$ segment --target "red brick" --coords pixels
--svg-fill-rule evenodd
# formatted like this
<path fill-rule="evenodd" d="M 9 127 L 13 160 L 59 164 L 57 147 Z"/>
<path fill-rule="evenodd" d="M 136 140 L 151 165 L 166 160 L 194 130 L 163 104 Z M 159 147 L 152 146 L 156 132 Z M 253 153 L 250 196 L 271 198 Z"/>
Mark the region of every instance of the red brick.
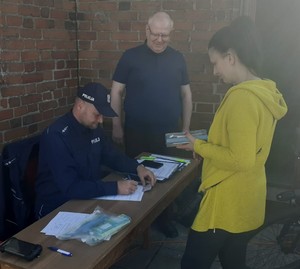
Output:
<path fill-rule="evenodd" d="M 128 49 L 132 48 L 141 44 L 141 42 L 119 42 L 119 45 L 118 46 L 120 51 L 122 52 Z"/>
<path fill-rule="evenodd" d="M 78 28 L 80 31 L 85 30 L 90 30 L 91 28 L 91 21 L 79 21 L 78 24 Z M 97 24 L 97 22 L 94 22 L 93 24 L 94 26 L 94 23 Z M 93 30 L 97 30 L 95 29 L 93 28 Z"/>
<path fill-rule="evenodd" d="M 13 85 L 22 84 L 22 79 L 19 74 L 15 75 L 6 75 L 5 78 L 4 77 L 6 83 L 10 85 Z"/>
<path fill-rule="evenodd" d="M 54 79 L 54 75 L 52 70 L 45 70 L 47 71 L 43 71 L 43 80 L 46 81 L 50 81 Z"/>
<path fill-rule="evenodd" d="M 60 107 L 66 106 L 67 102 L 66 103 L 66 98 L 60 98 L 58 101 L 59 108 Z"/>
<path fill-rule="evenodd" d="M 52 55 L 52 51 L 40 51 L 40 59 L 43 60 L 53 60 Z"/>
<path fill-rule="evenodd" d="M 92 43 L 92 49 L 95 50 L 113 51 L 117 50 L 117 42 L 115 41 L 104 41 L 100 40 L 102 41 L 96 41 Z"/>
<path fill-rule="evenodd" d="M 18 73 L 24 72 L 24 65 L 22 63 L 12 62 L 13 63 L 9 63 L 7 66 L 8 68 L 8 72 L 20 72 Z"/>
<path fill-rule="evenodd" d="M 23 40 L 12 40 L 8 39 L 10 40 L 4 40 L 6 41 L 1 43 L 6 46 L 5 47 L 6 48 L 10 50 L 16 50 L 14 51 L 22 50 L 24 48 L 24 44 Z M 4 48 L 4 46 L 2 47 Z"/>
<path fill-rule="evenodd" d="M 145 10 L 152 13 L 161 9 L 161 1 L 133 1 L 131 6 L 132 10 L 142 11 L 146 11 Z M 148 15 L 147 17 L 149 17 Z"/>
<path fill-rule="evenodd" d="M 3 110 L 0 110 L 0 121 L 12 118 L 13 116 L 13 109 L 7 109 Z"/>
<path fill-rule="evenodd" d="M 24 68 L 26 73 L 35 71 L 35 64 L 33 62 L 29 62 L 28 64 L 28 62 L 24 64 Z"/>
<path fill-rule="evenodd" d="M 0 30 L 0 34 L 1 38 L 5 38 L 7 39 L 12 38 L 10 39 L 19 38 L 19 32 L 20 32 L 19 28 L 7 28 L 1 27 Z"/>
<path fill-rule="evenodd" d="M 26 95 L 21 97 L 22 105 L 35 104 L 41 101 L 42 99 L 42 98 L 41 94 L 29 94 L 31 95 Z"/>
<path fill-rule="evenodd" d="M 39 49 L 51 49 L 55 47 L 55 42 L 48 40 L 37 40 L 36 43 L 36 48 Z"/>
<path fill-rule="evenodd" d="M 20 106 L 20 97 L 12 97 L 14 98 L 9 98 L 8 103 L 9 103 L 9 107 L 11 108 L 15 107 Z"/>
<path fill-rule="evenodd" d="M 60 89 L 55 90 L 53 92 L 53 96 L 55 99 L 63 97 L 62 96 L 62 90 Z"/>
<path fill-rule="evenodd" d="M 37 112 L 38 110 L 38 104 L 36 103 L 32 103 L 34 104 L 29 104 L 27 105 L 28 109 L 28 114 L 30 114 L 32 112 Z"/>
<path fill-rule="evenodd" d="M 205 113 L 214 113 L 214 111 L 215 113 L 214 108 L 213 104 L 202 103 L 198 103 L 196 107 L 196 112 L 200 113 L 204 112 Z"/>
<path fill-rule="evenodd" d="M 138 40 L 139 36 L 137 32 L 114 32 L 113 34 L 112 32 L 112 36 L 111 34 L 113 40 L 131 41 Z"/>
<path fill-rule="evenodd" d="M 19 96 L 23 95 L 25 92 L 24 86 L 8 86 L 10 87 L 5 87 L 1 88 L 1 95 L 2 97 Z"/>
<path fill-rule="evenodd" d="M 19 61 L 20 59 L 20 52 L 16 51 L 2 51 L 1 54 L 1 61 Z"/>
<path fill-rule="evenodd" d="M 56 62 L 56 68 L 54 69 L 65 69 L 66 65 L 65 61 L 64 60 L 60 60 Z"/>
<path fill-rule="evenodd" d="M 28 129 L 25 127 L 20 127 L 22 128 L 11 129 L 7 130 L 4 134 L 4 139 L 6 142 L 10 142 L 18 139 L 22 139 L 28 135 Z"/>
<path fill-rule="evenodd" d="M 1 4 L 1 13 L 4 14 L 17 14 L 18 12 L 18 4 L 16 3 L 10 2 L 6 2 L 5 5 L 2 1 Z"/>
<path fill-rule="evenodd" d="M 76 42 L 72 40 L 71 40 L 68 42 L 64 41 L 66 40 L 60 40 L 62 41 L 57 41 L 55 45 L 57 50 L 70 50 L 70 54 L 72 50 L 73 51 L 75 52 L 76 48 Z"/>
<path fill-rule="evenodd" d="M 21 15 L 33 17 L 36 17 L 40 16 L 40 10 L 39 8 L 32 5 L 28 6 L 30 5 L 19 5 L 18 8 L 18 14 Z"/>
<path fill-rule="evenodd" d="M 193 2 L 189 1 L 163 1 L 162 4 L 163 9 L 166 10 L 188 10 L 193 9 Z"/>
<path fill-rule="evenodd" d="M 55 81 L 57 79 L 69 78 L 70 76 L 70 71 L 68 70 L 63 70 L 61 71 L 54 71 L 54 77 Z"/>
<path fill-rule="evenodd" d="M 42 38 L 42 34 L 41 31 L 40 31 L 36 29 L 20 29 L 20 37 L 23 38 L 41 39 Z"/>
<path fill-rule="evenodd" d="M 18 16 L 7 16 L 6 19 L 7 26 L 21 26 L 22 24 L 22 17 Z"/>
<path fill-rule="evenodd" d="M 62 59 L 68 59 L 68 52 L 62 51 L 53 51 L 51 54 L 52 58 L 55 59 L 59 59 L 57 60 Z"/>
<path fill-rule="evenodd" d="M 8 120 L 4 121 L 1 121 L 0 124 L 0 131 L 4 131 L 10 128 L 10 125 Z"/>
<path fill-rule="evenodd" d="M 36 41 L 33 39 L 25 39 L 25 40 L 23 39 L 22 41 L 24 45 L 24 49 L 33 50 L 34 47 L 35 49 L 36 45 Z"/>
<path fill-rule="evenodd" d="M 58 20 L 64 20 L 68 18 L 68 14 L 67 12 L 56 9 L 52 9 L 54 10 L 51 10 L 50 17 L 55 19 Z"/>
<path fill-rule="evenodd" d="M 51 29 L 55 28 L 55 20 L 43 19 L 36 19 L 35 21 L 35 25 L 36 29 Z"/>
<path fill-rule="evenodd" d="M 29 114 L 23 117 L 22 120 L 23 126 L 31 125 L 32 124 L 38 122 L 42 120 L 42 115 L 41 113 L 37 113 L 35 114 Z"/>
<path fill-rule="evenodd" d="M 118 12 L 112 12 L 110 16 L 112 21 L 114 22 L 118 22 L 125 21 L 134 22 L 139 21 L 138 17 L 138 13 L 135 11 L 129 10 L 131 11 L 125 11 L 127 12 L 121 11 L 123 12 L 116 11 Z M 145 26 L 145 23 L 144 24 Z"/>
<path fill-rule="evenodd" d="M 56 81 L 51 81 L 45 82 L 44 80 L 44 82 L 37 85 L 37 92 L 40 93 L 50 91 L 54 91 L 52 90 L 56 89 Z"/>
<path fill-rule="evenodd" d="M 77 60 L 71 60 L 67 61 L 67 66 L 65 66 L 69 69 L 70 68 L 77 68 Z"/>
<path fill-rule="evenodd" d="M 35 0 L 35 4 L 39 6 L 41 6 L 54 7 L 54 1 L 52 0 Z"/>
<path fill-rule="evenodd" d="M 5 98 L 6 99 L 2 98 L 1 97 L 0 102 L 1 109 L 7 109 L 8 107 L 8 100 Z"/>
<path fill-rule="evenodd" d="M 44 111 L 51 110 L 57 107 L 57 102 L 52 100 L 44 102 L 43 102 L 39 104 L 39 111 L 43 112 Z"/>
<path fill-rule="evenodd" d="M 30 84 L 28 84 L 25 86 L 26 92 L 26 94 L 33 94 L 37 93 L 37 91 L 36 84 L 34 83 Z"/>
<path fill-rule="evenodd" d="M 98 1 L 94 3 L 91 3 L 89 6 L 91 10 L 95 10 L 108 11 L 113 11 L 118 9 L 118 2 L 116 1 L 111 2 L 105 1 L 101 2 L 103 1 Z"/>
<path fill-rule="evenodd" d="M 52 30 L 45 29 L 43 32 L 43 38 L 45 39 L 49 39 L 53 41 L 54 40 L 66 40 L 66 41 L 70 39 L 69 34 L 68 32 L 62 29 L 63 30 L 55 29 L 50 29 Z"/>
<path fill-rule="evenodd" d="M 41 73 L 35 73 L 33 74 L 25 74 L 20 78 L 22 78 L 22 82 L 26 84 L 27 83 L 41 82 L 43 79 L 43 74 Z"/>
<path fill-rule="evenodd" d="M 81 32 L 80 34 L 79 32 L 78 38 L 81 40 L 96 40 L 97 38 L 97 33 L 95 32 Z"/>
<path fill-rule="evenodd" d="M 52 109 L 51 110 L 43 111 L 42 113 L 43 117 L 43 121 L 53 119 L 54 115 L 54 113 Z"/>
<path fill-rule="evenodd" d="M 28 113 L 28 107 L 26 106 L 22 106 L 20 107 L 16 107 L 14 110 L 14 116 L 17 117 L 25 115 Z"/>
<path fill-rule="evenodd" d="M 37 62 L 36 65 L 36 69 L 37 71 L 52 70 L 54 69 L 55 65 L 53 61 L 44 61 L 42 62 Z"/>

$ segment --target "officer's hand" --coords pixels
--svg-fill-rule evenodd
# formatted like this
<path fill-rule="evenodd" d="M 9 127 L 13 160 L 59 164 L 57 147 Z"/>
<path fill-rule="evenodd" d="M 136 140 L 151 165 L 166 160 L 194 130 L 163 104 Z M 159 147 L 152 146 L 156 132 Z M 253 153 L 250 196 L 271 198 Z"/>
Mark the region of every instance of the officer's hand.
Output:
<path fill-rule="evenodd" d="M 142 165 L 139 165 L 137 168 L 137 173 L 144 187 L 145 186 L 147 182 L 149 184 L 153 187 L 154 186 L 156 182 L 156 178 L 154 174 L 149 170 Z"/>
<path fill-rule="evenodd" d="M 136 191 L 138 183 L 136 181 L 132 180 L 119 180 L 118 182 L 117 180 L 118 190 L 118 194 L 125 195 L 133 194 Z"/>

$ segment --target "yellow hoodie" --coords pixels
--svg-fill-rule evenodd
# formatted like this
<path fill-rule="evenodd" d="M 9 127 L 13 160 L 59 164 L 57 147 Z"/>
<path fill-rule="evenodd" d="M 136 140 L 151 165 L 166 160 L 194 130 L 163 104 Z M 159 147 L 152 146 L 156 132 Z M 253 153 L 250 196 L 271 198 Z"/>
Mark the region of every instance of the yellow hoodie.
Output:
<path fill-rule="evenodd" d="M 269 154 L 273 136 L 277 120 L 281 119 L 287 113 L 287 106 L 275 83 L 269 80 L 254 80 L 241 83 L 229 89 L 221 103 L 216 113 L 208 134 L 208 141 L 196 140 L 194 147 L 194 151 L 203 157 L 202 180 L 199 191 L 207 191 L 201 203 L 199 211 L 192 226 L 194 231 L 206 231 L 210 229 L 222 229 L 234 233 L 246 232 L 257 228 L 263 224 L 265 212 L 266 192 L 266 186 L 265 163 Z"/>

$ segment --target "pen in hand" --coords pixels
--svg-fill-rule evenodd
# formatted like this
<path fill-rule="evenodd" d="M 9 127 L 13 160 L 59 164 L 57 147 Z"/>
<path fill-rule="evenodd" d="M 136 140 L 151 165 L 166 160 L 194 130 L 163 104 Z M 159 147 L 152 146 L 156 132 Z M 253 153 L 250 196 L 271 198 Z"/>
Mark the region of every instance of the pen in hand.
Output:
<path fill-rule="evenodd" d="M 49 250 L 57 252 L 65 256 L 71 257 L 72 255 L 72 253 L 58 248 L 56 247 L 51 246 L 47 248 L 49 249 Z"/>

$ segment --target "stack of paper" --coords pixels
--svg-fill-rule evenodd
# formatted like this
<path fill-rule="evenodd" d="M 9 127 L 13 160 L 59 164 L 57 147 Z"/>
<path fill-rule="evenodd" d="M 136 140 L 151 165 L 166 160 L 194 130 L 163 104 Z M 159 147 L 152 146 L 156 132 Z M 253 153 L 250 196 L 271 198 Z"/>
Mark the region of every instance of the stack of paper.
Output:
<path fill-rule="evenodd" d="M 71 239 L 77 239 L 89 245 L 95 245 L 105 240 L 109 240 L 111 237 L 113 235 L 125 226 L 130 223 L 131 220 L 130 217 L 124 214 L 118 215 L 112 215 L 102 212 L 100 212 L 89 214 L 66 212 L 59 212 L 49 223 L 41 232 L 45 233 L 47 235 L 53 235 L 60 239 L 64 240 Z"/>
<path fill-rule="evenodd" d="M 141 162 L 144 160 L 150 160 L 164 164 L 163 165 L 163 166 L 159 168 L 153 168 L 147 167 L 147 169 L 151 170 L 155 175 L 157 179 L 157 180 L 162 181 L 169 178 L 173 173 L 182 169 L 182 168 L 190 163 L 190 160 L 184 159 L 169 156 L 154 154 L 149 155 L 151 156 L 141 156 L 138 161 Z"/>

